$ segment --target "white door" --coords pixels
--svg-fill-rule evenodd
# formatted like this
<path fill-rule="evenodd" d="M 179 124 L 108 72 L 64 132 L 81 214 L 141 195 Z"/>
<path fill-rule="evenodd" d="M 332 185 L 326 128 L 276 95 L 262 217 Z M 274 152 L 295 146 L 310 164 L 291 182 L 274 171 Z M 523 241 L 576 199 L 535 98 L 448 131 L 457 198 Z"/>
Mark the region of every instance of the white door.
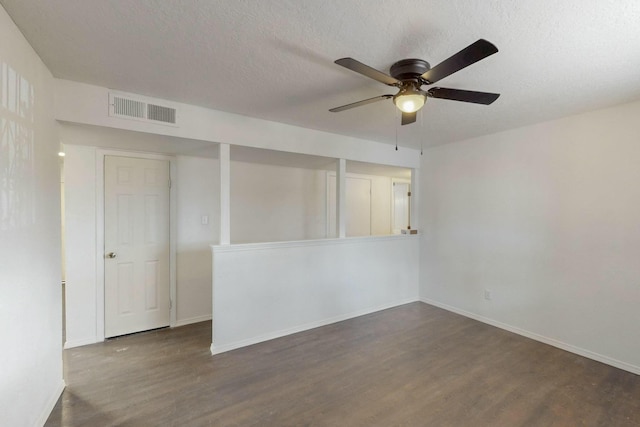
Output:
<path fill-rule="evenodd" d="M 170 294 L 169 195 L 170 177 L 168 161 L 111 156 L 105 156 L 105 210 L 104 214 L 105 232 L 105 338 L 167 326 L 170 322 Z"/>
<path fill-rule="evenodd" d="M 346 176 L 346 237 L 367 236 L 371 235 L 371 180 L 366 178 L 359 178 Z M 329 175 L 328 180 L 328 197 L 329 237 L 336 237 L 336 175 Z"/>
<path fill-rule="evenodd" d="M 410 204 L 409 199 L 410 184 L 401 182 L 393 182 L 393 193 L 392 216 L 393 225 L 392 230 L 394 234 L 400 234 L 402 229 L 407 229 L 409 225 L 409 214 Z"/>

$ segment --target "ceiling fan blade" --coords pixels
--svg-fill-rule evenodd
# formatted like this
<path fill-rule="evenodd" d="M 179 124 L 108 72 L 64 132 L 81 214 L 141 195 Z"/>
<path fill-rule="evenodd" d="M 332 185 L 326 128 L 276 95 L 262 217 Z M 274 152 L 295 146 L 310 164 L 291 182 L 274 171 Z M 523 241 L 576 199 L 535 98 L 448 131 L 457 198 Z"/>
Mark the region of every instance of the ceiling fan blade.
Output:
<path fill-rule="evenodd" d="M 364 64 L 352 58 L 347 58 L 336 59 L 335 63 L 356 72 L 390 86 L 394 86 L 400 83 L 397 79 Z"/>
<path fill-rule="evenodd" d="M 416 121 L 417 113 L 418 112 L 409 113 L 403 112 L 402 115 L 401 125 L 405 125 L 413 123 Z"/>
<path fill-rule="evenodd" d="M 501 94 L 453 89 L 436 87 L 428 90 L 427 95 L 434 98 L 446 99 L 458 101 L 474 103 L 488 105 L 494 102 Z"/>
<path fill-rule="evenodd" d="M 432 84 L 442 79 L 487 57 L 499 51 L 495 45 L 483 39 L 480 39 L 424 73 L 421 77 L 428 84 Z"/>
<path fill-rule="evenodd" d="M 393 97 L 393 95 L 382 95 L 377 97 L 371 98 L 353 103 L 330 109 L 329 112 L 340 112 L 349 109 L 376 102 L 381 100 L 388 99 Z"/>

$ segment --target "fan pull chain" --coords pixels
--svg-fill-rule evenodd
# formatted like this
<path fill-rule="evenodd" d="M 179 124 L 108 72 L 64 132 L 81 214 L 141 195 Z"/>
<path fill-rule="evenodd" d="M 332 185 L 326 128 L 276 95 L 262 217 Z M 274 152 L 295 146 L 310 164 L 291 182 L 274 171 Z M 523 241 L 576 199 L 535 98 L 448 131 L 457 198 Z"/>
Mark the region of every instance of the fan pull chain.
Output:
<path fill-rule="evenodd" d="M 424 115 L 421 109 L 420 112 L 420 145 L 421 149 L 420 154 L 422 157 L 423 153 L 423 149 L 424 133 L 423 128 L 425 127 L 423 126 L 424 120 Z"/>
<path fill-rule="evenodd" d="M 398 110 L 397 108 L 394 108 L 395 112 L 395 138 L 396 142 L 395 151 L 398 151 Z"/>

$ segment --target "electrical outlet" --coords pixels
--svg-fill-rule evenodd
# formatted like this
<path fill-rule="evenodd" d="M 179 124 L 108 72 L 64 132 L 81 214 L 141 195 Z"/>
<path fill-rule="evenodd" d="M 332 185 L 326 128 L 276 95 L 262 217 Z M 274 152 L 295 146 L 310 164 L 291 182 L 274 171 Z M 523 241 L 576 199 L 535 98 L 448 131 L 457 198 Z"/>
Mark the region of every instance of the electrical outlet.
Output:
<path fill-rule="evenodd" d="M 201 218 L 201 224 L 204 225 L 208 225 L 209 223 L 209 216 L 207 215 L 203 215 Z"/>
<path fill-rule="evenodd" d="M 492 299 L 492 291 L 487 289 L 485 289 L 484 292 L 484 299 L 488 301 L 491 301 Z"/>

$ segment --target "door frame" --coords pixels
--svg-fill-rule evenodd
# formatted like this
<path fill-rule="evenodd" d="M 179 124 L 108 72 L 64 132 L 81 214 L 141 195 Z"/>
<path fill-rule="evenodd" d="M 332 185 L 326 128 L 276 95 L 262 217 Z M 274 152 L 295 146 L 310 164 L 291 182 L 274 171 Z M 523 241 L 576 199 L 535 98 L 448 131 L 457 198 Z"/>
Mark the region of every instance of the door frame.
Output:
<path fill-rule="evenodd" d="M 96 149 L 96 156 L 96 277 L 96 342 L 105 341 L 105 260 L 104 256 L 105 250 L 104 244 L 105 238 L 104 228 L 105 224 L 104 215 L 104 164 L 106 156 L 114 156 L 168 161 L 171 184 L 169 194 L 169 243 L 170 299 L 171 303 L 170 312 L 170 327 L 176 327 L 176 228 L 177 213 L 176 180 L 176 160 L 175 156 L 159 154 L 129 151 L 104 149 Z"/>

